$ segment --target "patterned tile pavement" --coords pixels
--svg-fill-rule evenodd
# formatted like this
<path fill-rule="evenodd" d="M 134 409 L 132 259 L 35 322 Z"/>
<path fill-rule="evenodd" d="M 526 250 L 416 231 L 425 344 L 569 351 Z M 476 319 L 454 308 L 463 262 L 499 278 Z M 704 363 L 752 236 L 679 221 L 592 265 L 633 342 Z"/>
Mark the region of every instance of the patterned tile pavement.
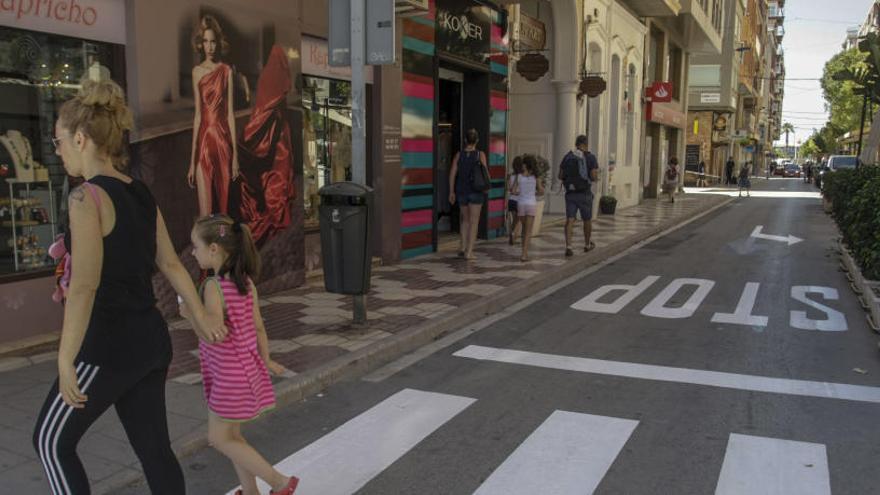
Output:
<path fill-rule="evenodd" d="M 520 246 L 509 246 L 506 239 L 479 242 L 476 261 L 467 261 L 456 257 L 456 243 L 442 245 L 439 252 L 394 265 L 373 269 L 372 289 L 368 296 L 368 323 L 358 327 L 351 323 L 352 302 L 349 296 L 325 293 L 322 279 L 311 279 L 302 287 L 264 297 L 261 304 L 273 358 L 291 370 L 291 374 L 300 373 L 337 357 L 357 350 L 398 332 L 441 316 L 472 300 L 501 290 L 514 284 L 525 283 L 547 269 L 564 265 L 568 262 L 564 257 L 564 236 L 562 224 L 551 219 L 551 223 L 546 222 L 539 237 L 532 239 L 529 262 L 520 262 Z M 700 195 L 683 195 L 673 204 L 648 200 L 638 206 L 619 211 L 613 216 L 600 215 L 593 223 L 593 239 L 598 247 L 622 240 L 676 217 L 688 218 L 719 202 L 717 198 Z M 175 356 L 168 378 L 174 382 L 192 385 L 200 384 L 197 340 L 185 320 L 172 322 Z M 583 237 L 579 221 L 575 231 L 575 256 L 582 256 Z"/>

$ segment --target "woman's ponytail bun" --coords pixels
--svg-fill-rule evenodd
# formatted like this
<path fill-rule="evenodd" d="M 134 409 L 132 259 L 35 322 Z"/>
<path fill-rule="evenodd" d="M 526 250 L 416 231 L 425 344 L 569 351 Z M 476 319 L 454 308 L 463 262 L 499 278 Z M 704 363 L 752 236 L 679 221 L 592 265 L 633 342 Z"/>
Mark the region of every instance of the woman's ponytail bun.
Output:
<path fill-rule="evenodd" d="M 81 131 L 93 141 L 100 151 L 108 155 L 116 168 L 123 169 L 127 163 L 126 132 L 133 128 L 133 116 L 126 104 L 125 95 L 121 87 L 111 80 L 96 81 L 87 79 L 83 81 L 80 91 L 76 96 L 62 105 L 59 117 L 64 127 L 72 133 Z"/>

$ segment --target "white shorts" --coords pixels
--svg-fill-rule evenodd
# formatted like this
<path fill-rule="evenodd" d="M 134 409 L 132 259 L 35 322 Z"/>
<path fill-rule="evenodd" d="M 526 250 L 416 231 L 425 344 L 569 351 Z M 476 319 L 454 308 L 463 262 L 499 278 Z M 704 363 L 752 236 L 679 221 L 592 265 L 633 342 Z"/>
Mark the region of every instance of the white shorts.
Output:
<path fill-rule="evenodd" d="M 535 217 L 537 210 L 537 204 L 524 204 L 520 202 L 517 206 L 518 212 L 518 216 L 522 217 L 526 216 L 530 216 Z"/>

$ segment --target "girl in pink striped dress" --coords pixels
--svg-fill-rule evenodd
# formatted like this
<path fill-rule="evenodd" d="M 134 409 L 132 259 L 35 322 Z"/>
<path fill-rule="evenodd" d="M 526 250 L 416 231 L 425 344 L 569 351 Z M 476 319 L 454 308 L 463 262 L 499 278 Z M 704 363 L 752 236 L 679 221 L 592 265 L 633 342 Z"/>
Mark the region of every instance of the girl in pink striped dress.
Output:
<path fill-rule="evenodd" d="M 255 477 L 260 478 L 272 487 L 271 495 L 292 495 L 299 481 L 297 477 L 281 475 L 242 437 L 240 423 L 254 419 L 275 406 L 275 397 L 269 373 L 280 374 L 285 368 L 270 359 L 266 331 L 260 314 L 256 289 L 251 279 L 256 278 L 259 270 L 259 257 L 248 226 L 236 222 L 226 215 L 213 215 L 198 219 L 191 233 L 193 254 L 202 269 L 213 271 L 216 276 L 207 279 L 202 286 L 202 294 L 207 312 L 214 317 L 223 316 L 228 332 L 226 339 L 219 343 L 200 342 L 199 348 L 205 395 L 209 410 L 209 443 L 232 461 L 242 487 L 237 493 L 243 495 L 259 495 Z M 188 317 L 186 307 L 181 307 L 181 314 Z"/>

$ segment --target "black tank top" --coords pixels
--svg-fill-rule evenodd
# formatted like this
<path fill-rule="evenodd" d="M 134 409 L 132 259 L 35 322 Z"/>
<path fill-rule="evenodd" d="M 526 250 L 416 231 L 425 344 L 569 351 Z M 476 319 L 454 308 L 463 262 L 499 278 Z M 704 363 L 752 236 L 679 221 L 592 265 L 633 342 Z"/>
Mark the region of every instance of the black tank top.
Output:
<path fill-rule="evenodd" d="M 100 284 L 95 299 L 95 310 L 132 311 L 141 311 L 154 307 L 156 302 L 152 284 L 152 277 L 155 273 L 157 208 L 155 201 L 147 187 L 137 179 L 127 183 L 119 179 L 107 176 L 96 176 L 88 181 L 104 190 L 112 202 L 116 217 L 113 229 L 103 240 L 103 260 Z M 68 234 L 65 239 L 67 246 L 71 249 L 70 238 Z"/>
<path fill-rule="evenodd" d="M 167 326 L 157 308 L 151 279 L 155 273 L 157 207 L 154 199 L 146 185 L 137 180 L 127 183 L 119 179 L 107 176 L 96 176 L 88 182 L 103 189 L 112 202 L 116 217 L 113 229 L 103 240 L 103 259 L 100 283 L 97 291 L 90 321 L 80 355 L 84 361 L 125 369 L 142 369 L 146 366 L 164 366 L 170 360 L 171 350 Z M 83 254 L 71 252 L 74 257 Z M 69 234 L 66 238 L 69 247 Z"/>
<path fill-rule="evenodd" d="M 480 151 L 476 150 L 468 151 L 463 149 L 459 155 L 457 176 L 456 181 L 456 194 L 471 194 L 477 192 L 472 190 L 471 180 L 476 167 L 481 166 L 480 155 Z"/>

